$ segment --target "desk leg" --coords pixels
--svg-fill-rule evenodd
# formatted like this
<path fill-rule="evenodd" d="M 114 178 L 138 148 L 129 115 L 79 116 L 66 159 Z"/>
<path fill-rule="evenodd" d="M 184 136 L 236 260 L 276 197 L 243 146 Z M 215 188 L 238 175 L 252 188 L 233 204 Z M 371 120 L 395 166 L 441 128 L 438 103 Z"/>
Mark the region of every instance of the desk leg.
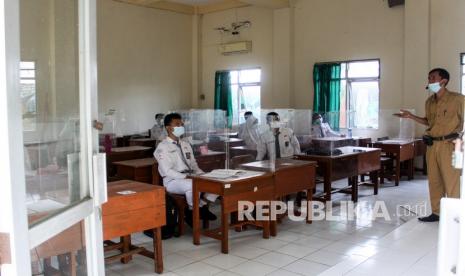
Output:
<path fill-rule="evenodd" d="M 196 184 L 194 180 L 193 183 L 193 232 L 193 242 L 196 246 L 200 244 L 200 219 L 199 208 L 200 194 Z"/>
<path fill-rule="evenodd" d="M 414 159 L 412 159 L 408 161 L 408 169 L 409 173 L 408 180 L 413 180 L 414 178 Z"/>
<path fill-rule="evenodd" d="M 354 177 L 350 177 L 349 180 L 351 184 L 352 187 L 350 188 L 352 189 L 351 198 L 353 202 L 357 202 L 358 200 L 358 176 L 352 176 Z"/>
<path fill-rule="evenodd" d="M 153 230 L 153 240 L 154 254 L 155 268 L 155 272 L 159 274 L 163 273 L 163 266 L 162 247 L 161 227 L 158 228 L 154 229 Z"/>
<path fill-rule="evenodd" d="M 331 171 L 330 167 L 325 173 L 324 180 L 324 191 L 325 195 L 324 196 L 325 202 L 330 201 L 331 201 L 331 174 L 330 169 Z"/>
<path fill-rule="evenodd" d="M 306 222 L 307 224 L 311 224 L 312 222 L 312 218 L 313 206 L 312 201 L 313 193 L 313 189 L 308 189 L 307 192 L 307 199 L 306 197 L 307 203 L 306 201 L 307 207 L 307 213 Z M 302 205 L 301 208 L 303 207 Z"/>
<path fill-rule="evenodd" d="M 397 154 L 396 159 L 396 163 L 395 180 L 395 186 L 399 186 L 400 179 L 401 167 L 400 157 Z"/>
<path fill-rule="evenodd" d="M 221 205 L 221 249 L 222 253 L 227 254 L 228 254 L 229 250 L 228 249 L 228 240 L 229 220 L 229 216 L 225 211 L 224 204 L 222 200 Z"/>
<path fill-rule="evenodd" d="M 374 171 L 372 172 L 371 172 L 373 184 L 374 184 L 374 195 L 377 195 L 378 194 L 379 184 L 378 171 Z"/>
<path fill-rule="evenodd" d="M 121 241 L 123 244 L 122 253 L 126 253 L 129 252 L 131 244 L 131 237 L 130 235 L 126 235 L 128 236 L 121 237 Z M 121 258 L 121 262 L 125 264 L 129 263 L 132 259 L 132 256 L 129 256 Z"/>

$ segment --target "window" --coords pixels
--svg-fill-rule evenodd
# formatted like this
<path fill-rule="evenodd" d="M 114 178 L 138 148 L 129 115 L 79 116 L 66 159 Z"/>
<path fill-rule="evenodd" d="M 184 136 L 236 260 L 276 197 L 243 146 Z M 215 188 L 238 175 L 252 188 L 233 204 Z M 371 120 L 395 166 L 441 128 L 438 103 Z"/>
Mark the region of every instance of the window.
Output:
<path fill-rule="evenodd" d="M 380 64 L 380 60 L 365 60 L 363 61 L 349 61 L 341 63 L 340 116 L 339 128 L 378 128 L 379 98 Z"/>
<path fill-rule="evenodd" d="M 465 53 L 462 53 L 461 56 L 461 93 L 464 94 L 465 94 Z"/>
<path fill-rule="evenodd" d="M 36 124 L 37 109 L 36 96 L 36 71 L 35 62 L 31 61 L 24 61 L 20 63 L 20 89 L 22 105 L 23 123 L 23 129 L 26 131 L 34 131 Z"/>
<path fill-rule="evenodd" d="M 244 122 L 244 113 L 247 111 L 252 111 L 256 117 L 259 114 L 261 105 L 260 103 L 261 81 L 261 69 L 249 69 L 245 70 L 236 70 L 230 71 L 233 108 L 233 126 Z"/>

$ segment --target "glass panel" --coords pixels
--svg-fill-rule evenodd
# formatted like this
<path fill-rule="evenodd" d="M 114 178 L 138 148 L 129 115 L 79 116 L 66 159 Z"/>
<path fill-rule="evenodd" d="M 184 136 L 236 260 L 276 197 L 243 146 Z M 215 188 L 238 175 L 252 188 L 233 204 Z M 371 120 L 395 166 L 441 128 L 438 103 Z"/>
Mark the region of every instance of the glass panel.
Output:
<path fill-rule="evenodd" d="M 375 134 L 374 140 L 388 140 L 386 141 L 395 140 L 411 140 L 414 138 L 415 130 L 415 122 L 412 120 L 399 118 L 392 115 L 399 112 L 399 110 L 388 110 L 380 110 L 379 115 L 379 128 Z M 408 110 L 414 114 L 415 114 L 415 110 Z"/>
<path fill-rule="evenodd" d="M 231 84 L 238 84 L 239 82 L 239 72 L 237 71 L 230 71 L 230 74 Z"/>
<path fill-rule="evenodd" d="M 243 70 L 239 71 L 239 81 L 241 84 L 248 83 L 259 83 L 261 79 L 261 70 L 259 69 L 252 69 L 248 70 Z"/>
<path fill-rule="evenodd" d="M 85 171 L 79 166 L 82 155 L 80 145 L 79 82 L 79 70 L 78 47 L 79 36 L 78 27 L 78 1 L 20 0 L 20 32 L 21 64 L 21 77 L 28 77 L 20 81 L 22 85 L 24 145 L 27 201 L 27 206 L 29 214 L 41 214 L 40 218 L 31 221 L 36 221 L 47 217 L 88 196 L 88 189 L 80 175 Z"/>
<path fill-rule="evenodd" d="M 30 251 L 31 261 L 32 275 L 87 275 L 85 240 L 84 222 L 80 222 L 58 234 Z M 30 223 L 48 215 L 45 213 L 34 213 L 29 215 L 29 219 Z"/>
<path fill-rule="evenodd" d="M 354 62 L 351 62 L 347 65 L 349 65 L 348 76 L 350 78 L 358 78 L 375 77 L 379 77 L 379 61 L 358 61 Z"/>
<path fill-rule="evenodd" d="M 343 62 L 345 63 L 341 63 L 341 78 L 346 78 L 347 63 Z"/>
<path fill-rule="evenodd" d="M 242 118 L 240 110 L 240 88 L 238 85 L 234 84 L 235 85 L 231 85 L 232 97 L 233 118 L 233 125 L 236 125 L 240 123 Z"/>
<path fill-rule="evenodd" d="M 260 114 L 261 98 L 260 93 L 261 95 L 261 87 L 259 86 L 243 86 L 242 89 L 243 96 L 245 107 L 242 111 L 244 114 L 246 111 L 250 111 L 257 116 Z M 241 118 L 244 118 L 243 114 L 241 112 Z"/>
<path fill-rule="evenodd" d="M 352 82 L 350 85 L 350 110 L 357 110 L 354 120 L 354 128 L 378 128 L 378 121 L 379 99 L 379 86 L 377 81 L 372 81 L 368 82 Z"/>
<path fill-rule="evenodd" d="M 462 75 L 462 86 L 461 93 L 464 94 L 465 94 L 465 75 Z"/>
<path fill-rule="evenodd" d="M 462 59 L 461 57 L 462 64 L 465 64 L 465 54 L 462 54 Z"/>

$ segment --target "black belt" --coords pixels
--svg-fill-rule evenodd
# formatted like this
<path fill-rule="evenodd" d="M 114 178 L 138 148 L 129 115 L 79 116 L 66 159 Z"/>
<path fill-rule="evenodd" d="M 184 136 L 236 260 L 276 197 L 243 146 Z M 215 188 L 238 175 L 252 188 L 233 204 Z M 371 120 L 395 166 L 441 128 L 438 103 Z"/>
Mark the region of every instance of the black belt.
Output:
<path fill-rule="evenodd" d="M 455 139 L 460 137 L 461 136 L 457 133 L 453 133 L 445 136 L 436 137 L 432 137 L 431 136 L 432 140 L 437 141 L 441 141 Z"/>

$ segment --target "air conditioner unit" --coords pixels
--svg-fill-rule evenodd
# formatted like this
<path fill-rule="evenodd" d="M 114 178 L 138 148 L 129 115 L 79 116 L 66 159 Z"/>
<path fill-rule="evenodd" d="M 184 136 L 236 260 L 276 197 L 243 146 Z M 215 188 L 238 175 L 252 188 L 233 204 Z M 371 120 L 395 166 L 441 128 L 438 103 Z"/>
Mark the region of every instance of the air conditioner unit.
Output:
<path fill-rule="evenodd" d="M 219 52 L 223 55 L 231 55 L 235 54 L 248 53 L 252 51 L 252 41 L 241 41 L 239 42 L 235 42 L 227 43 L 219 45 Z"/>

